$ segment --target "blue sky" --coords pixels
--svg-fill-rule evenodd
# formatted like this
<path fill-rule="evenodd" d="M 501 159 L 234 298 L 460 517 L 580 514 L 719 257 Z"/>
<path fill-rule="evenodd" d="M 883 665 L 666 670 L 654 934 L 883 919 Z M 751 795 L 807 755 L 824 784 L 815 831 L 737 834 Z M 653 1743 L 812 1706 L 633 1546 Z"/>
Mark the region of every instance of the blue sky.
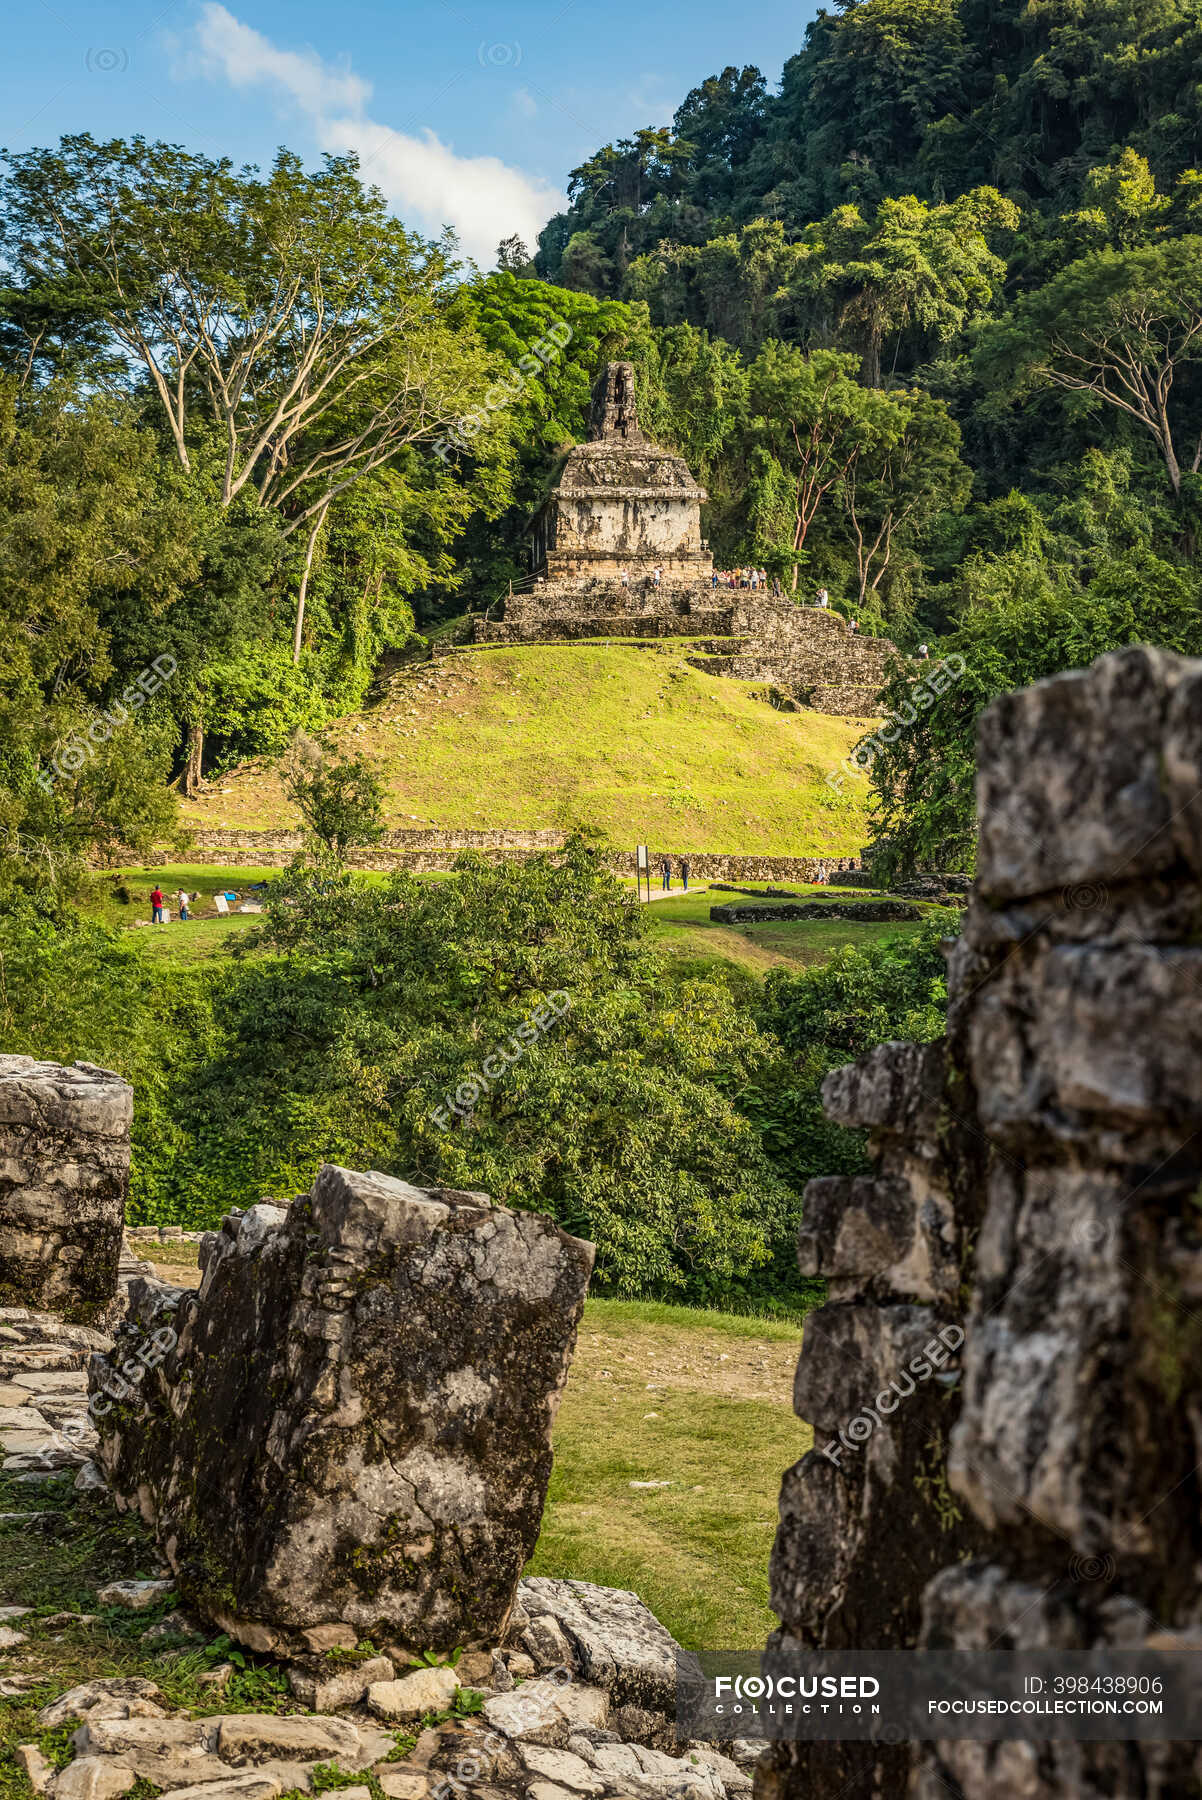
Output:
<path fill-rule="evenodd" d="M 735 9 L 723 0 L 607 0 L 400 0 L 322 0 L 174 0 L 13 0 L 5 27 L 5 58 L 0 73 L 0 142 L 13 150 L 54 142 L 66 131 L 165 138 L 204 152 L 263 163 L 281 141 L 313 160 L 322 151 L 356 149 L 400 215 L 419 230 L 454 224 L 465 249 L 488 267 L 498 239 L 516 230 L 529 241 L 559 204 L 568 171 L 600 144 L 645 124 L 666 123 L 687 90 L 728 63 L 757 63 L 773 84 L 817 7 L 748 1 Z"/>

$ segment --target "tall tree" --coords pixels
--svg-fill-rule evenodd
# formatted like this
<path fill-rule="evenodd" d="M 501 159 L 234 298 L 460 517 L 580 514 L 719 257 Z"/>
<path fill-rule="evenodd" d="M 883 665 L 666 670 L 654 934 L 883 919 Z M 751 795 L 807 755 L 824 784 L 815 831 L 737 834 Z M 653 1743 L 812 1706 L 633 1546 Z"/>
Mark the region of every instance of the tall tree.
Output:
<path fill-rule="evenodd" d="M 200 429 L 212 427 L 221 460 L 221 495 L 227 504 L 248 488 L 285 516 L 285 534 L 308 529 L 342 491 L 411 443 L 432 442 L 469 409 L 489 380 L 488 360 L 449 319 L 455 270 L 449 243 L 425 244 L 389 215 L 383 195 L 362 185 L 356 157 L 326 157 L 322 171 L 307 174 L 296 156 L 281 151 L 268 175 L 139 138 L 100 144 L 86 134 L 64 138 L 58 149 L 8 154 L 2 190 L 5 254 L 19 281 L 49 305 L 57 293 L 65 306 L 86 307 L 125 356 L 107 366 L 132 380 L 139 370 L 158 404 L 182 468 L 191 468 Z"/>
<path fill-rule="evenodd" d="M 1036 293 L 1023 297 L 1008 316 L 987 333 L 981 347 L 980 366 L 986 377 L 1019 393 L 1040 384 L 1081 396 L 1086 407 L 1109 410 L 1133 421 L 1157 446 L 1174 496 L 1181 494 L 1183 469 L 1196 473 L 1202 468 L 1202 393 L 1196 371 L 1202 360 L 1202 237 L 1189 236 L 1130 251 L 1103 250 L 1074 262 Z"/>
<path fill-rule="evenodd" d="M 802 242 L 815 254 L 797 266 L 802 292 L 829 292 L 837 296 L 837 330 L 840 343 L 860 342 L 864 351 L 864 378 L 872 387 L 882 384 L 882 349 L 888 338 L 894 339 L 892 374 L 896 369 L 903 333 L 913 330 L 942 345 L 963 330 L 970 319 L 989 304 L 1005 272 L 1005 262 L 990 247 L 990 236 L 1013 230 L 1019 219 L 1017 208 L 994 189 L 980 188 L 948 204 L 931 206 L 913 196 L 884 200 L 870 224 L 855 207 L 847 207 L 803 234 Z"/>
<path fill-rule="evenodd" d="M 943 402 L 919 391 L 886 390 L 871 411 L 871 437 L 864 454 L 854 460 L 843 480 L 841 498 L 853 538 L 860 604 L 879 591 L 891 568 L 897 545 L 920 534 L 922 528 L 936 513 L 962 508 L 971 488 L 971 474 L 959 457 L 960 431 Z"/>
<path fill-rule="evenodd" d="M 100 399 L 67 408 L 54 391 L 22 397 L 11 380 L 0 384 L 0 889 L 62 887 L 90 852 L 128 845 L 143 850 L 174 831 L 175 800 L 166 787 L 174 725 L 168 700 L 180 663 L 170 652 L 173 610 L 202 572 L 203 509 L 186 482 L 156 464 L 154 438 L 137 430 L 127 408 Z M 154 637 L 126 659 L 117 654 L 103 614 L 120 608 L 158 622 Z"/>
<path fill-rule="evenodd" d="M 823 502 L 849 480 L 857 463 L 880 433 L 881 396 L 857 382 L 857 357 L 824 350 L 807 356 L 795 348 L 769 340 L 751 368 L 749 379 L 749 433 L 753 454 L 770 464 L 763 505 L 768 534 L 781 537 L 796 590 L 808 533 Z M 774 530 L 773 511 L 780 517 Z"/>

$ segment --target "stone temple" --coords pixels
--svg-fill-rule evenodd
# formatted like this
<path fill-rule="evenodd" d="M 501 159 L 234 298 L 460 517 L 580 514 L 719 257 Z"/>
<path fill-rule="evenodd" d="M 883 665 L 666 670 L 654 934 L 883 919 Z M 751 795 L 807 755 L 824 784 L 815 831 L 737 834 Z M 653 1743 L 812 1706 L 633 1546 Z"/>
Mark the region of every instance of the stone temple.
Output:
<path fill-rule="evenodd" d="M 571 450 L 555 485 L 534 520 L 532 534 L 533 574 L 555 581 L 602 577 L 645 581 L 657 567 L 663 579 L 709 580 L 713 560 L 701 537 L 700 507 L 708 494 L 694 480 L 682 456 L 651 443 L 638 426 L 632 364 L 622 362 L 605 365 L 594 387 L 588 442 Z"/>
<path fill-rule="evenodd" d="M 475 641 L 533 645 L 587 640 L 634 641 L 672 637 L 692 639 L 687 660 L 709 674 L 769 684 L 778 702 L 856 718 L 872 716 L 893 646 L 888 641 L 855 634 L 842 616 L 771 592 L 714 585 L 713 559 L 702 537 L 701 507 L 708 496 L 679 454 L 647 440 L 638 422 L 633 364 L 617 362 L 603 365 L 594 387 L 587 442 L 571 448 L 531 526 L 531 573 L 528 585 L 506 597 L 499 620 L 489 613 L 474 623 Z"/>

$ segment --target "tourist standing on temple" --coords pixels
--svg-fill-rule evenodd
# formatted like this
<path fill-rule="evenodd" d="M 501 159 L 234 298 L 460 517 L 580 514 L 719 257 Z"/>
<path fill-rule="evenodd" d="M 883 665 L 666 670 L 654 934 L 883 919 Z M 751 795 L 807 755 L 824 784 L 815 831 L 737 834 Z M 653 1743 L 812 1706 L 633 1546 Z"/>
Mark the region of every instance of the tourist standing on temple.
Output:
<path fill-rule="evenodd" d="M 689 859 L 686 857 L 680 861 L 680 873 L 682 881 L 683 891 L 687 893 L 689 880 L 690 866 Z"/>
<path fill-rule="evenodd" d="M 671 884 L 671 865 L 670 860 L 666 856 L 662 862 L 662 891 L 666 893 L 670 892 Z"/>
<path fill-rule="evenodd" d="M 164 897 L 160 887 L 157 884 L 151 893 L 150 900 L 152 907 L 152 924 L 163 925 L 163 917 Z"/>

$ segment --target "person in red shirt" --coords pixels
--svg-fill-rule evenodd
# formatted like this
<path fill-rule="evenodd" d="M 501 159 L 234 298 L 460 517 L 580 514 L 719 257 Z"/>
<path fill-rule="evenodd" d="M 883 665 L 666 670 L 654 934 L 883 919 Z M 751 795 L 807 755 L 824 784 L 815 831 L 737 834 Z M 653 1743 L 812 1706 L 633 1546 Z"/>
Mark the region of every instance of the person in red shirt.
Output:
<path fill-rule="evenodd" d="M 163 894 L 157 883 L 150 896 L 152 908 L 152 924 L 163 925 Z"/>

